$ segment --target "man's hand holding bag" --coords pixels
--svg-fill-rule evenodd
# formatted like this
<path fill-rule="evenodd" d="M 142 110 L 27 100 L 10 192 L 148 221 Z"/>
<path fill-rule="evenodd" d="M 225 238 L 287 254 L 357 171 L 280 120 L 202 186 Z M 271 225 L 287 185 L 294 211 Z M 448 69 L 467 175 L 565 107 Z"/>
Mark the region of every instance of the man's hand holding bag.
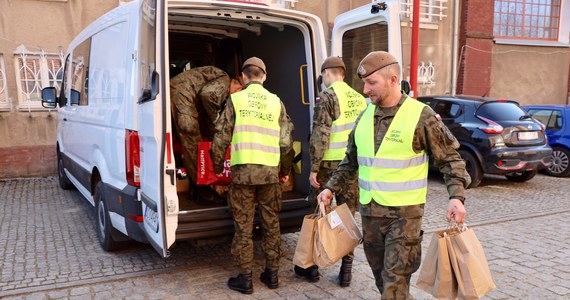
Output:
<path fill-rule="evenodd" d="M 332 208 L 330 212 L 326 212 L 324 204 L 320 202 L 320 216 L 317 220 L 315 226 L 313 256 L 313 262 L 321 268 L 329 267 L 334 264 L 344 256 L 351 252 L 362 241 L 362 235 L 347 205 L 343 204 Z"/>

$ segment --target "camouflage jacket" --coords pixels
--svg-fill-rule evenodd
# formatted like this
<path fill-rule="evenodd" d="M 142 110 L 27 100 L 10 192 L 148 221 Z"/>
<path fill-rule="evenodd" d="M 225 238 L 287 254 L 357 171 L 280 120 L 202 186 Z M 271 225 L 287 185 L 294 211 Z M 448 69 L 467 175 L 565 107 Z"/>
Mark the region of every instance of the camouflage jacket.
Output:
<path fill-rule="evenodd" d="M 313 120 L 313 127 L 310 139 L 311 172 L 318 172 L 322 163 L 322 167 L 328 169 L 336 169 L 341 161 L 323 161 L 324 153 L 328 146 L 333 121 L 337 119 L 340 115 L 340 108 L 338 102 L 339 101 L 333 89 L 328 88 L 319 94 L 320 100 L 316 105 L 314 109 Z"/>
<path fill-rule="evenodd" d="M 182 131 L 194 132 L 199 129 L 186 130 L 189 126 L 194 127 L 198 126 L 202 136 L 210 140 L 213 136 L 215 128 L 215 123 L 224 104 L 228 96 L 230 82 L 230 78 L 224 71 L 212 66 L 204 66 L 185 71 L 172 78 L 170 82 L 170 87 L 184 97 L 171 97 L 172 104 L 175 112 L 175 119 L 178 129 Z"/>
<path fill-rule="evenodd" d="M 450 196 L 459 196 L 464 197 L 464 193 L 465 187 L 472 181 L 465 169 L 465 163 L 457 151 L 459 147 L 459 143 L 449 130 L 441 121 L 438 116 L 430 107 L 426 107 L 422 112 L 419 121 L 416 126 L 413 143 L 413 149 L 417 153 L 424 149 L 428 155 L 433 157 L 435 164 L 443 175 L 448 192 Z M 349 137 L 346 156 L 339 166 L 333 176 L 325 186 L 335 192 L 340 190 L 350 180 L 354 180 L 358 175 L 357 149 L 354 139 L 354 128 Z M 375 136 L 374 140 L 375 148 L 375 153 L 379 148 L 381 143 L 395 115 L 408 95 L 403 95 L 400 101 L 396 106 L 388 108 L 376 107 L 374 118 L 374 128 Z M 355 129 L 358 124 L 362 115 L 356 120 Z"/>
<path fill-rule="evenodd" d="M 278 183 L 280 176 L 288 174 L 292 166 L 294 157 L 294 152 L 292 149 L 292 135 L 293 125 L 288 116 L 281 100 L 281 113 L 279 117 L 280 133 L 280 144 L 281 162 L 279 167 L 276 167 L 254 164 L 235 165 L 230 168 L 231 173 L 232 183 L 236 184 L 253 185 L 258 185 L 274 183 Z M 231 143 L 235 122 L 235 112 L 231 97 L 227 101 L 226 105 L 217 123 L 216 128 L 217 132 L 214 137 L 211 152 L 214 170 L 217 174 L 222 172 L 223 168 L 224 158 L 227 148 Z M 258 82 L 252 82 L 244 87 L 244 91 L 250 84 L 261 84 Z"/>

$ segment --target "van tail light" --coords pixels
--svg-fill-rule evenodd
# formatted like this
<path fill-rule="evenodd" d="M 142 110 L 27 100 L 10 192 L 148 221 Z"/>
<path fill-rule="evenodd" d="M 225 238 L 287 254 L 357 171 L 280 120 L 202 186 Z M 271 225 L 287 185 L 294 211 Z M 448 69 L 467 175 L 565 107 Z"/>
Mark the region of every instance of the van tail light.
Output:
<path fill-rule="evenodd" d="M 133 186 L 140 187 L 140 145 L 138 133 L 136 131 L 126 130 L 125 135 L 125 141 L 126 163 L 126 177 L 128 184 Z"/>
<path fill-rule="evenodd" d="M 478 116 L 477 117 L 488 124 L 487 125 L 486 127 L 481 127 L 479 128 L 487 134 L 501 134 L 503 131 L 503 127 L 497 123 L 484 117 Z"/>

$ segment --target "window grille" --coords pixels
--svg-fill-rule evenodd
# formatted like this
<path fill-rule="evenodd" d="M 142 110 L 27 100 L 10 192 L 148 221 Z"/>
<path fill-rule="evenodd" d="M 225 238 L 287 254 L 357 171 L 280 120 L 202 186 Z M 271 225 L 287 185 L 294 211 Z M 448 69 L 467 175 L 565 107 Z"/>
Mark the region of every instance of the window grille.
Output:
<path fill-rule="evenodd" d="M 420 0 L 420 23 L 428 23 L 432 24 L 437 23 L 443 20 L 447 16 L 445 13 L 448 8 L 447 6 L 448 0 Z M 404 21 L 406 19 L 412 22 L 413 16 L 413 0 L 400 0 L 401 10 L 401 17 Z"/>
<path fill-rule="evenodd" d="M 495 0 L 494 13 L 494 37 L 513 39 L 555 40 L 558 40 L 560 22 L 561 8 L 561 0 Z"/>
<path fill-rule="evenodd" d="M 10 108 L 10 104 L 8 100 L 7 89 L 7 82 L 5 68 L 4 59 L 2 54 L 0 54 L 0 110 L 9 110 Z"/>
<path fill-rule="evenodd" d="M 42 88 L 50 86 L 56 87 L 57 92 L 59 92 L 63 77 L 64 55 L 61 50 L 57 53 L 41 51 L 37 52 L 31 52 L 26 49 L 22 44 L 16 49 L 15 56 L 16 80 L 18 95 L 19 110 L 34 110 L 43 109 L 41 102 L 41 92 Z"/>

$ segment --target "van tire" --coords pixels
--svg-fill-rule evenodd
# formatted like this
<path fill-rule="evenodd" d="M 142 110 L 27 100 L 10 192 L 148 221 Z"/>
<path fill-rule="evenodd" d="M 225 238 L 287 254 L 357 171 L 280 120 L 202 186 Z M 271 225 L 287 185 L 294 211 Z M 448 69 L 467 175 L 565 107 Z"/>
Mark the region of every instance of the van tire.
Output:
<path fill-rule="evenodd" d="M 103 182 L 96 183 L 97 184 L 94 196 L 96 211 L 97 233 L 99 241 L 102 247 L 106 251 L 112 251 L 124 248 L 125 244 L 124 242 L 119 242 L 113 239 L 113 235 L 122 234 L 112 226 L 108 209 L 108 204 L 104 196 Z"/>
<path fill-rule="evenodd" d="M 470 151 L 464 150 L 459 150 L 458 152 L 464 160 L 466 166 L 466 170 L 471 178 L 471 184 L 466 188 L 474 188 L 478 186 L 481 182 L 483 178 L 483 172 L 478 160 Z"/>
<path fill-rule="evenodd" d="M 533 178 L 537 174 L 538 170 L 533 170 L 531 171 L 526 171 L 518 172 L 506 175 L 505 176 L 509 181 L 518 182 L 525 182 Z"/>
<path fill-rule="evenodd" d="M 57 159 L 58 157 L 58 167 L 57 165 L 58 171 L 58 180 L 60 188 L 67 190 L 71 189 L 74 187 L 72 183 L 67 176 L 64 169 L 63 160 L 62 154 L 60 153 L 58 148 Z"/>

